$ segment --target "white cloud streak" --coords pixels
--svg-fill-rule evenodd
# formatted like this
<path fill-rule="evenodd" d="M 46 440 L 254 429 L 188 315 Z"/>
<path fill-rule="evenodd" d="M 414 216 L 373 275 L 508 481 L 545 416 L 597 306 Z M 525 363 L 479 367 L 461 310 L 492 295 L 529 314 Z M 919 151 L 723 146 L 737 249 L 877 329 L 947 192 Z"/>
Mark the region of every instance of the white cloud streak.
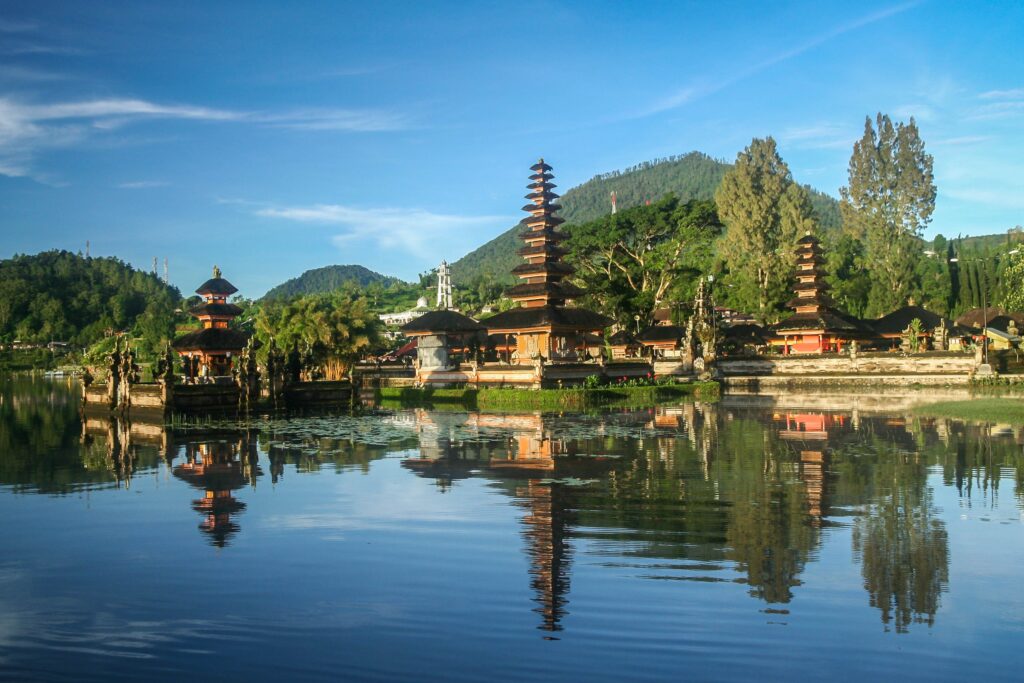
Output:
<path fill-rule="evenodd" d="M 363 109 L 299 109 L 281 112 L 231 110 L 184 104 L 163 104 L 135 98 L 109 98 L 66 102 L 30 103 L 0 96 L 0 175 L 32 177 L 45 182 L 45 175 L 35 171 L 33 161 L 43 150 L 70 147 L 101 131 L 109 131 L 138 121 L 162 119 L 243 124 L 310 131 L 360 132 L 368 133 L 404 130 L 412 126 L 405 114 L 385 110 Z"/>
<path fill-rule="evenodd" d="M 170 186 L 170 183 L 166 181 L 154 180 L 142 180 L 138 181 L 123 182 L 117 185 L 118 188 L 123 189 L 146 189 Z"/>
<path fill-rule="evenodd" d="M 624 118 L 629 119 L 642 118 L 674 109 L 712 94 L 760 73 L 780 63 L 790 60 L 845 34 L 886 19 L 906 11 L 920 4 L 922 0 L 915 0 L 870 14 L 840 26 L 787 50 L 712 83 L 695 83 L 679 89 Z"/>
<path fill-rule="evenodd" d="M 471 216 L 436 213 L 419 208 L 359 208 L 335 204 L 319 204 L 308 206 L 264 208 L 254 212 L 259 216 L 304 223 L 339 226 L 345 230 L 333 236 L 332 242 L 340 248 L 358 240 L 370 240 L 382 248 L 402 251 L 419 256 L 433 253 L 452 241 L 453 236 L 492 232 L 507 225 L 514 220 L 506 216 L 487 215 Z"/>

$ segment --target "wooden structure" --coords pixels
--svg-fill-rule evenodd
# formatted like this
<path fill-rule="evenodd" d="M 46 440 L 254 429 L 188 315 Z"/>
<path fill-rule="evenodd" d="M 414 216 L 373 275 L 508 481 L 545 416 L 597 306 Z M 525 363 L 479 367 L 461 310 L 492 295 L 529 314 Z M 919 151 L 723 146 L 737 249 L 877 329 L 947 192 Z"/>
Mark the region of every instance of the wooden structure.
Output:
<path fill-rule="evenodd" d="M 870 337 L 871 333 L 860 321 L 833 308 L 831 299 L 828 294 L 829 286 L 823 279 L 827 273 L 822 267 L 825 261 L 818 237 L 808 233 L 798 241 L 795 291 L 796 297 L 786 304 L 795 311 L 794 315 L 773 327 L 778 336 L 776 342 L 783 347 L 783 353 L 816 353 L 841 352 L 849 341 Z"/>
<path fill-rule="evenodd" d="M 455 354 L 461 353 L 463 357 L 476 354 L 484 341 L 483 334 L 485 327 L 475 320 L 453 310 L 435 310 L 417 318 L 401 328 L 402 333 L 416 340 L 417 358 L 415 364 L 418 382 L 427 380 L 430 372 L 447 370 L 459 367 L 459 360 Z"/>
<path fill-rule="evenodd" d="M 522 222 L 524 229 L 520 236 L 526 245 L 518 251 L 526 261 L 512 270 L 522 281 L 507 292 L 508 296 L 520 305 L 482 321 L 492 335 L 515 335 L 516 349 L 510 361 L 520 364 L 586 360 L 589 334 L 599 336 L 613 321 L 595 312 L 568 307 L 567 303 L 583 293 L 577 288 L 564 280 L 575 272 L 573 267 L 561 261 L 567 250 L 560 246 L 566 236 L 556 228 L 565 221 L 554 214 L 562 207 L 552 202 L 559 197 L 553 191 L 551 167 L 542 160 L 533 166 L 526 198 L 531 202 L 523 208 L 531 215 Z"/>
<path fill-rule="evenodd" d="M 242 309 L 226 301 L 228 297 L 239 290 L 222 277 L 220 269 L 214 265 L 213 277 L 202 284 L 196 291 L 203 299 L 203 303 L 190 311 L 202 324 L 202 328 L 178 338 L 172 344 L 173 348 L 185 359 L 192 363 L 198 362 L 199 375 L 212 377 L 230 375 L 233 359 L 248 344 L 251 333 L 231 328 L 229 323 L 242 313 Z"/>

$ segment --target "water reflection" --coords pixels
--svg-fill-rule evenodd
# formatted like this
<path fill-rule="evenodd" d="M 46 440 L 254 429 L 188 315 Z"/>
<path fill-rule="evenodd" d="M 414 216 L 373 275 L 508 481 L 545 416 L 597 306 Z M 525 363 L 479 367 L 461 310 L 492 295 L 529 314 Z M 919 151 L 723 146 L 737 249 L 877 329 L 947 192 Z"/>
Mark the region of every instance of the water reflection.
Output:
<path fill-rule="evenodd" d="M 258 420 L 247 424 L 208 424 L 186 429 L 79 416 L 51 390 L 35 385 L 25 394 L 0 394 L 0 417 L 5 448 L 0 453 L 0 484 L 19 492 L 65 493 L 83 488 L 129 488 L 140 472 L 164 471 L 199 492 L 191 501 L 203 537 L 215 547 L 228 549 L 259 509 L 241 493 L 269 475 L 269 484 L 287 487 L 289 478 L 323 471 L 371 473 L 373 461 L 394 456 L 408 474 L 431 480 L 442 494 L 470 479 L 482 479 L 517 509 L 521 550 L 529 558 L 529 584 L 539 627 L 548 638 L 571 626 L 572 574 L 583 570 L 624 571 L 642 580 L 738 584 L 768 612 L 786 611 L 799 598 L 810 566 L 841 543 L 859 568 L 866 605 L 876 611 L 885 629 L 903 634 L 915 625 L 935 625 L 950 585 L 951 542 L 947 521 L 958 512 L 937 503 L 936 486 L 955 491 L 960 506 L 997 509 L 999 489 L 1011 481 L 1016 507 L 1024 500 L 1024 429 L 911 418 L 898 413 L 866 411 L 834 401 L 830 409 L 781 407 L 770 397 L 726 397 L 722 402 L 611 412 L 599 415 L 485 414 L 416 410 Z"/>

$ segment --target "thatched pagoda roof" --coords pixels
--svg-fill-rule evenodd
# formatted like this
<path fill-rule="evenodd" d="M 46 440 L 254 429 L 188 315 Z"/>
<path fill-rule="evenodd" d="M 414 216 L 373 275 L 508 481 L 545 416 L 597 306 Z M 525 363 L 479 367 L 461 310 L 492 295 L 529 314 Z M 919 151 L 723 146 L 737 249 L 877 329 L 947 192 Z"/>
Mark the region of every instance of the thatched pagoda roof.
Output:
<path fill-rule="evenodd" d="M 438 310 L 429 312 L 402 326 L 401 331 L 407 334 L 412 333 L 428 334 L 433 333 L 464 333 L 480 331 L 486 328 L 479 322 L 458 312 L 449 310 Z"/>
<path fill-rule="evenodd" d="M 549 305 L 545 306 L 512 309 L 497 314 L 480 322 L 489 329 L 525 329 L 541 327 L 572 328 L 578 330 L 598 330 L 610 326 L 613 321 L 605 316 L 591 311 Z"/>
<path fill-rule="evenodd" d="M 251 336 L 251 332 L 229 328 L 220 328 L 212 327 L 202 329 L 183 335 L 172 342 L 172 347 L 179 351 L 215 351 L 234 352 L 241 351 L 247 344 Z"/>
<path fill-rule="evenodd" d="M 680 326 L 672 325 L 655 325 L 645 329 L 638 335 L 637 340 L 641 342 L 649 343 L 654 342 L 679 341 L 686 335 L 685 329 Z"/>
<path fill-rule="evenodd" d="M 952 331 L 954 323 L 950 320 L 919 306 L 904 306 L 870 323 L 871 327 L 880 335 L 899 335 L 907 328 L 914 319 L 920 320 L 922 324 L 922 331 L 929 332 L 939 327 L 944 320 L 947 328 Z"/>
<path fill-rule="evenodd" d="M 204 316 L 235 317 L 241 314 L 243 311 L 238 305 L 227 303 L 202 303 L 189 311 L 190 314 L 197 317 Z"/>
<path fill-rule="evenodd" d="M 563 282 L 542 282 L 540 283 L 528 283 L 516 285 L 510 288 L 506 292 L 506 296 L 513 298 L 522 298 L 534 296 L 542 294 L 546 294 L 553 298 L 568 299 L 576 299 L 583 295 L 583 291 L 579 288 L 569 283 Z"/>

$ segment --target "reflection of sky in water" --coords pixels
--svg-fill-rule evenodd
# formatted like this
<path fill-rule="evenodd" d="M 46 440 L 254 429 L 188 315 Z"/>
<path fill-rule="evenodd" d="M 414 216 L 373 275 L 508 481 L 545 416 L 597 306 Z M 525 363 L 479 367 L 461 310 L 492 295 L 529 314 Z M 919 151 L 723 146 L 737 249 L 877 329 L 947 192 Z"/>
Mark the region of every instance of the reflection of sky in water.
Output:
<path fill-rule="evenodd" d="M 817 434 L 821 414 L 691 406 L 599 416 L 484 416 L 416 411 L 349 417 L 257 422 L 248 438 L 226 432 L 217 439 L 238 466 L 229 521 L 238 527 L 219 548 L 203 530 L 205 483 L 174 475 L 206 437 L 185 433 L 166 440 L 132 437 L 111 457 L 106 432 L 53 444 L 48 467 L 28 467 L 16 451 L 1 455 L 0 521 L 6 550 L 0 558 L 0 663 L 7 678 L 22 679 L 48 674 L 82 678 L 222 678 L 658 680 L 685 675 L 700 679 L 820 677 L 831 671 L 855 678 L 923 680 L 983 671 L 991 680 L 1010 680 L 1024 661 L 1016 643 L 1024 629 L 1024 600 L 1014 588 L 1024 565 L 1021 431 L 987 438 L 976 428 L 908 422 L 898 415 L 844 416 Z M 877 523 L 893 495 L 945 540 L 921 547 Z M 870 596 L 888 587 L 920 607 L 934 601 L 934 623 L 884 624 Z M 854 549 L 857 533 L 906 563 L 868 576 Z M 909 569 L 934 572 L 930 588 L 898 577 Z M 993 454 L 995 467 L 975 458 L 980 447 Z M 246 444 L 253 446 L 254 470 L 243 464 Z M 119 485 L 113 473 L 123 461 L 131 465 Z"/>

